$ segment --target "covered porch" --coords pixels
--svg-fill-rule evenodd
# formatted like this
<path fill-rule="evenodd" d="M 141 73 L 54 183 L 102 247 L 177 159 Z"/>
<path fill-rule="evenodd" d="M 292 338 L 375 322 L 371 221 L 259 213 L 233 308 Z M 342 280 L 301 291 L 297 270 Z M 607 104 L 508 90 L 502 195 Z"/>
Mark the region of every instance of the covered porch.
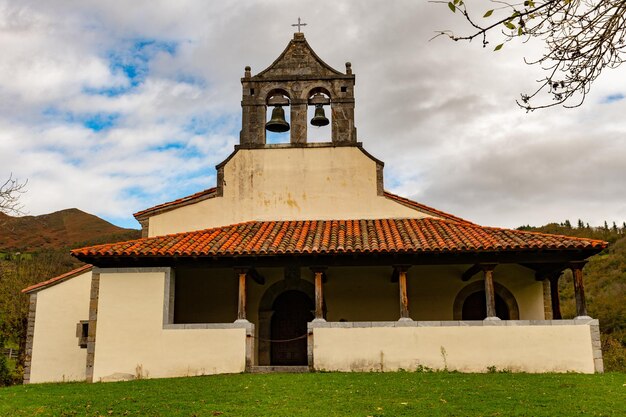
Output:
<path fill-rule="evenodd" d="M 312 370 L 370 371 L 435 369 L 481 372 L 491 369 L 531 372 L 602 372 L 598 322 L 587 316 L 583 280 L 585 259 L 603 249 L 605 242 L 484 228 L 472 224 L 413 219 L 409 220 L 384 220 L 367 234 L 368 221 L 346 221 L 347 229 L 339 222 L 315 222 L 303 233 L 302 222 L 255 222 L 204 231 L 144 239 L 124 244 L 104 245 L 75 251 L 75 256 L 99 266 L 101 280 L 121 266 L 128 278 L 118 280 L 120 293 L 126 281 L 133 282 L 133 275 L 152 269 L 163 270 L 164 294 L 155 296 L 163 312 L 162 334 L 151 343 L 160 344 L 159 337 L 182 331 L 199 335 L 208 332 L 220 339 L 219 329 L 246 329 L 232 341 L 243 355 L 232 369 L 251 370 L 256 366 L 307 366 Z M 573 272 L 578 317 L 572 320 L 561 320 L 557 282 L 566 268 Z M 97 331 L 91 341 L 97 351 L 105 343 Z M 97 317 L 89 322 L 95 329 L 101 319 Z M 194 356 L 203 351 L 201 346 L 193 346 Z M 202 242 L 208 235 L 217 246 Z M 120 294 L 108 299 L 119 303 Z M 354 222 L 361 228 L 350 232 Z M 384 227 L 391 224 L 398 233 Z M 220 352 L 206 351 L 209 357 Z M 158 366 L 169 366 L 163 359 Z"/>

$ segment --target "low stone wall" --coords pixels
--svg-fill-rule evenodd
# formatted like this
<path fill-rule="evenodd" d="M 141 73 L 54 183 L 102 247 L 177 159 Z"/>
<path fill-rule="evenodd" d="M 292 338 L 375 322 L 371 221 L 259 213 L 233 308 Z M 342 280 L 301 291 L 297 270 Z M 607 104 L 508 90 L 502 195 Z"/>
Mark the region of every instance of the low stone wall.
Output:
<path fill-rule="evenodd" d="M 244 372 L 250 364 L 254 331 L 254 324 L 247 322 L 216 324 L 169 324 L 171 313 L 164 300 L 169 300 L 167 275 L 171 272 L 164 268 L 145 268 L 139 270 L 101 269 L 98 296 L 97 324 L 94 345 L 93 382 L 121 380 L 139 378 L 156 378 Z"/>
<path fill-rule="evenodd" d="M 519 372 L 577 372 L 586 373 L 603 372 L 598 320 L 590 319 L 568 320 L 453 321 L 341 322 L 309 322 L 309 360 L 314 370 L 339 371 L 385 371 L 433 369 L 466 372 L 486 372 L 492 370 Z"/>

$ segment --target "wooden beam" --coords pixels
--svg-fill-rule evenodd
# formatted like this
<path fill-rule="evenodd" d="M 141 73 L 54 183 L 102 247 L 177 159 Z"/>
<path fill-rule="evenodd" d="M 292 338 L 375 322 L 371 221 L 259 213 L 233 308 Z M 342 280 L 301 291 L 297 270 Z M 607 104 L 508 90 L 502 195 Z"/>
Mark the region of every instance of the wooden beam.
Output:
<path fill-rule="evenodd" d="M 397 269 L 395 268 L 394 268 L 391 275 L 390 281 L 393 283 L 397 283 L 399 279 L 399 274 Z"/>
<path fill-rule="evenodd" d="M 576 317 L 588 317 L 584 290 L 583 275 L 583 268 L 587 261 L 578 261 L 576 262 L 571 262 L 570 265 L 571 271 L 572 269 L 576 306 Z"/>
<path fill-rule="evenodd" d="M 482 264 L 481 267 L 483 271 L 484 275 L 484 280 L 486 300 L 486 318 L 489 319 L 497 318 L 497 315 L 495 305 L 495 297 L 493 279 L 493 271 L 496 265 L 492 264 Z"/>
<path fill-rule="evenodd" d="M 255 268 L 251 268 L 248 272 L 248 277 L 255 281 L 256 283 L 260 285 L 264 285 L 266 280 L 265 279 Z"/>
<path fill-rule="evenodd" d="M 479 264 L 475 264 L 469 268 L 462 274 L 461 279 L 461 280 L 465 282 L 470 280 L 473 276 L 482 271 L 482 269 Z"/>

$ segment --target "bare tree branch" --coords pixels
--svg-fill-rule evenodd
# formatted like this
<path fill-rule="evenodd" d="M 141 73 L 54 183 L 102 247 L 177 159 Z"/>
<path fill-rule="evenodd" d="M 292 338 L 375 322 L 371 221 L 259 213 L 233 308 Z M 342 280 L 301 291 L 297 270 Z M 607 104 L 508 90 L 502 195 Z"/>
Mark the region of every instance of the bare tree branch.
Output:
<path fill-rule="evenodd" d="M 605 68 L 617 68 L 626 58 L 626 0 L 528 0 L 517 2 L 490 0 L 494 7 L 483 14 L 484 25 L 471 15 L 463 0 L 455 0 L 448 2 L 438 1 L 434 3 L 445 3 L 451 11 L 460 13 L 473 29 L 468 35 L 458 35 L 450 31 L 438 31 L 435 37 L 445 36 L 455 41 L 470 41 L 481 37 L 483 48 L 489 44 L 488 35 L 501 37 L 501 42 L 493 50 L 500 50 L 506 42 L 519 38 L 525 40 L 536 38 L 544 41 L 547 49 L 539 58 L 524 61 L 530 65 L 538 65 L 546 72 L 546 76 L 538 81 L 539 85 L 533 92 L 521 94 L 518 105 L 528 111 L 560 105 L 568 108 L 580 106 L 584 101 L 593 83 Z"/>
<path fill-rule="evenodd" d="M 0 212 L 12 215 L 20 215 L 25 214 L 23 211 L 24 206 L 19 201 L 22 194 L 26 192 L 27 181 L 21 182 L 11 174 L 7 180 L 0 186 Z"/>

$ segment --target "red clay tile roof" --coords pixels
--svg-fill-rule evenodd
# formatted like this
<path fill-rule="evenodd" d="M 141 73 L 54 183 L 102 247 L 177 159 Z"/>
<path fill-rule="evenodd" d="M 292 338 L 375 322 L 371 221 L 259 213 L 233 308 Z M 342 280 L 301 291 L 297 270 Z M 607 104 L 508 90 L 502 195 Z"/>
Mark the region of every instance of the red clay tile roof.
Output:
<path fill-rule="evenodd" d="M 154 206 L 150 208 L 145 209 L 134 214 L 134 218 L 140 218 L 153 213 L 160 211 L 164 209 L 171 209 L 177 207 L 184 206 L 204 199 L 209 198 L 217 191 L 217 187 L 213 187 L 188 196 L 184 197 L 168 202 Z"/>
<path fill-rule="evenodd" d="M 257 256 L 313 254 L 400 253 L 454 253 L 484 251 L 533 250 L 553 249 L 564 250 L 594 249 L 598 251 L 606 247 L 607 243 L 603 241 L 479 226 L 473 224 L 430 218 L 416 219 L 337 220 L 303 221 L 254 221 L 198 231 L 167 235 L 111 244 L 105 244 L 73 250 L 72 255 L 79 257 L 105 257 L 122 256 L 145 257 L 172 256 L 224 256 L 250 255 Z"/>
<path fill-rule="evenodd" d="M 55 285 L 69 279 L 89 271 L 93 270 L 93 265 L 87 264 L 64 274 L 58 276 L 36 284 L 30 286 L 26 288 L 21 291 L 23 293 L 28 293 Z"/>

